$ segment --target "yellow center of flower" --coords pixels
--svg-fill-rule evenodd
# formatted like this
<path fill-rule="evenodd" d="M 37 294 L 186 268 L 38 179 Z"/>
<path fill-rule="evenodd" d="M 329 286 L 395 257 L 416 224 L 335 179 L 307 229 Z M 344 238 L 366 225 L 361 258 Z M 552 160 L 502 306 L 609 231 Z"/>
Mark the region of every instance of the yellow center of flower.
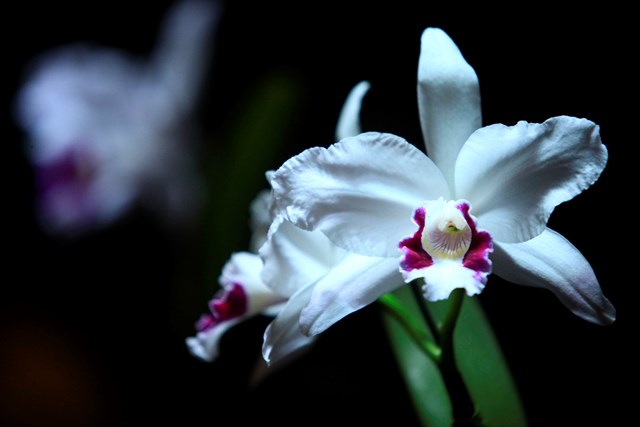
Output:
<path fill-rule="evenodd" d="M 465 254 L 468 250 L 472 239 L 472 231 L 467 222 L 463 214 L 458 207 L 455 201 L 450 200 L 446 201 L 442 198 L 424 203 L 424 207 L 426 212 L 425 225 L 421 240 L 424 249 L 435 259 L 462 259 Z"/>

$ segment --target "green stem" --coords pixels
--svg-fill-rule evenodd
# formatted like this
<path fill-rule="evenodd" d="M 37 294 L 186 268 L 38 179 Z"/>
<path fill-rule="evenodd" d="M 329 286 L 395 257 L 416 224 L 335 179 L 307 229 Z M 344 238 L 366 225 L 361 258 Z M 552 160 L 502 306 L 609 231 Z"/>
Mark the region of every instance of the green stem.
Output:
<path fill-rule="evenodd" d="M 473 401 L 456 363 L 454 347 L 454 332 L 461 309 L 465 293 L 464 289 L 458 288 L 453 291 L 450 297 L 450 305 L 449 310 L 442 324 L 441 331 L 441 348 L 442 354 L 438 365 L 445 385 L 449 395 L 452 407 L 453 423 L 453 427 L 481 426 L 482 423 L 479 416 L 476 411 Z"/>
<path fill-rule="evenodd" d="M 449 308 L 440 328 L 436 327 L 422 296 L 415 282 L 410 285 L 421 313 L 433 337 L 439 337 L 439 343 L 434 342 L 424 328 L 424 324 L 418 321 L 406 307 L 402 301 L 392 293 L 382 295 L 378 300 L 382 307 L 400 323 L 420 349 L 435 362 L 438 367 L 451 402 L 453 421 L 452 427 L 480 427 L 484 425 L 475 409 L 473 401 L 462 376 L 457 366 L 454 347 L 454 333 L 461 310 L 465 295 L 465 289 L 455 289 L 449 299 Z"/>
<path fill-rule="evenodd" d="M 424 283 L 422 279 L 416 279 L 410 283 L 410 287 L 416 300 L 419 309 L 424 318 L 427 325 L 431 333 L 436 344 L 440 346 L 440 331 L 433 319 L 426 305 L 426 301 L 421 292 L 419 287 L 421 283 Z"/>
<path fill-rule="evenodd" d="M 399 321 L 420 349 L 437 364 L 440 364 L 441 351 L 439 346 L 429 339 L 428 335 L 423 330 L 417 323 L 399 299 L 395 295 L 388 293 L 379 297 L 378 301 L 386 311 Z"/>

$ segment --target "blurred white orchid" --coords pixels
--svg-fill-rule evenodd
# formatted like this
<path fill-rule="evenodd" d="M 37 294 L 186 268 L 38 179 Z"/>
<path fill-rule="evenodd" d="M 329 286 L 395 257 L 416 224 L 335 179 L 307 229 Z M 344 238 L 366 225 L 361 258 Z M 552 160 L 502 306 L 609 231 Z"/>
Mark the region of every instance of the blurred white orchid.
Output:
<path fill-rule="evenodd" d="M 217 3 L 204 0 L 185 0 L 177 3 L 169 10 L 156 47 L 149 60 L 138 60 L 121 51 L 99 47 L 84 43 L 62 47 L 39 56 L 31 66 L 16 101 L 16 118 L 28 137 L 27 155 L 34 166 L 39 217 L 47 231 L 73 235 L 110 224 L 135 205 L 143 206 L 169 221 L 188 217 L 198 205 L 200 183 L 192 153 L 198 130 L 193 114 L 212 48 L 213 32 L 218 19 Z"/>

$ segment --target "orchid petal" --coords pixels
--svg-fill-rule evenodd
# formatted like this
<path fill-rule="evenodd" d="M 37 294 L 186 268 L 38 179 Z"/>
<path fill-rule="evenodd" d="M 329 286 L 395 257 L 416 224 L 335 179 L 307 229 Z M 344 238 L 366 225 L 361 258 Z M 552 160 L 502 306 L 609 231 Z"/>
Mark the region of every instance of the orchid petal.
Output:
<path fill-rule="evenodd" d="M 462 264 L 454 262 L 450 260 L 444 260 L 433 264 L 432 266 L 419 270 L 415 270 L 409 273 L 407 281 L 420 277 L 424 278 L 424 284 L 422 287 L 424 298 L 428 301 L 438 301 L 447 299 L 455 288 L 463 288 L 468 296 L 472 296 L 481 293 L 485 286 L 486 282 L 486 273 L 479 273 L 472 269 L 464 267 Z"/>
<path fill-rule="evenodd" d="M 213 42 L 213 31 L 220 16 L 218 3 L 214 2 L 198 0 L 187 0 L 179 2 L 170 9 L 163 26 L 163 31 L 153 58 L 153 64 L 161 79 L 161 83 L 176 104 L 187 110 L 193 107 L 196 97 L 204 79 L 209 60 L 210 47 Z"/>
<path fill-rule="evenodd" d="M 370 83 L 366 81 L 361 81 L 352 89 L 347 97 L 340 113 L 336 130 L 336 136 L 338 140 L 357 135 L 361 133 L 360 114 L 362 99 L 366 94 L 370 87 Z"/>
<path fill-rule="evenodd" d="M 185 342 L 190 353 L 195 357 L 208 362 L 214 361 L 219 355 L 220 350 L 219 347 L 220 341 L 225 332 L 232 327 L 242 321 L 245 317 L 240 317 L 221 323 L 210 329 L 198 332 L 195 336 L 186 338 Z"/>
<path fill-rule="evenodd" d="M 247 296 L 247 309 L 246 316 L 252 316 L 258 314 L 264 310 L 284 300 L 285 296 L 276 293 L 264 284 L 260 276 L 262 268 L 262 261 L 258 255 L 247 252 L 238 252 L 233 254 L 229 260 L 224 265 L 219 281 L 222 286 L 233 284 L 240 284 Z"/>
<path fill-rule="evenodd" d="M 418 101 L 421 125 L 427 153 L 443 173 L 448 182 L 453 185 L 455 161 L 460 149 L 470 134 L 482 126 L 479 84 L 475 71 L 464 59 L 459 49 L 448 35 L 438 28 L 427 28 L 423 33 L 421 39 L 421 50 L 418 67 Z"/>
<path fill-rule="evenodd" d="M 300 329 L 299 320 L 300 311 L 308 302 L 315 283 L 309 285 L 300 289 L 292 295 L 276 318 L 269 324 L 264 333 L 262 352 L 264 359 L 270 366 L 289 359 L 297 354 L 312 342 L 315 338 L 304 335 Z"/>
<path fill-rule="evenodd" d="M 349 254 L 317 283 L 309 301 L 300 314 L 300 326 L 304 334 L 313 336 L 322 332 L 347 315 L 364 307 L 373 302 L 382 295 L 404 285 L 402 277 L 399 271 L 397 258 L 388 258 L 366 257 L 355 254 Z"/>
<path fill-rule="evenodd" d="M 515 243 L 529 240 L 542 232 L 553 209 L 559 204 L 572 198 L 587 188 L 598 179 L 607 161 L 607 149 L 600 141 L 599 127 L 591 121 L 565 116 L 550 118 L 542 124 L 532 124 L 522 121 L 514 126 L 494 125 L 482 128 L 471 136 L 460 152 L 456 166 L 456 194 L 469 200 L 481 226 L 490 232 L 495 241 L 506 243 Z"/>
<path fill-rule="evenodd" d="M 397 242 L 412 231 L 411 217 L 414 210 L 422 201 L 448 195 L 448 187 L 440 171 L 421 151 L 401 138 L 390 134 L 370 132 L 344 139 L 326 149 L 318 147 L 308 149 L 284 163 L 272 176 L 271 182 L 276 209 L 285 214 L 288 220 L 306 230 L 321 230 L 337 245 L 349 251 L 372 256 L 398 256 Z"/>
<path fill-rule="evenodd" d="M 270 190 L 261 190 L 253 200 L 250 205 L 250 225 L 251 229 L 250 248 L 251 252 L 258 253 L 260 247 L 265 243 L 269 228 L 272 222 L 272 218 L 270 214 L 270 198 L 271 194 Z"/>
<path fill-rule="evenodd" d="M 273 231 L 270 237 L 260 250 L 260 255 L 263 261 L 263 267 L 261 275 L 262 281 L 272 288 L 278 294 L 290 297 L 303 285 L 315 282 L 329 270 L 338 260 L 344 256 L 345 251 L 337 247 L 321 231 L 307 231 L 299 228 L 287 221 L 279 221 L 277 230 Z"/>
<path fill-rule="evenodd" d="M 494 242 L 494 273 L 508 281 L 518 284 L 544 288 L 552 291 L 562 303 L 577 316 L 594 323 L 604 325 L 612 323 L 616 316 L 615 308 L 603 294 L 594 272 L 587 260 L 568 240 L 556 232 L 548 229 L 535 238 L 522 243 L 508 244 Z"/>

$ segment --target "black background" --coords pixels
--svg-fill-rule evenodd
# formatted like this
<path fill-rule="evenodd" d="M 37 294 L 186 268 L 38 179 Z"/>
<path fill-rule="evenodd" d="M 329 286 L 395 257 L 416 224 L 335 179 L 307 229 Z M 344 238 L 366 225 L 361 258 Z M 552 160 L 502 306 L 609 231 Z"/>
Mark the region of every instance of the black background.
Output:
<path fill-rule="evenodd" d="M 278 2 L 232 1 L 226 1 L 216 34 L 212 66 L 202 99 L 201 124 L 205 132 L 214 133 L 236 112 L 251 89 L 272 71 L 287 73 L 299 83 L 301 106 L 291 127 L 281 161 L 309 146 L 331 144 L 337 115 L 347 92 L 362 79 L 373 85 L 363 104 L 363 129 L 393 132 L 420 145 L 415 86 L 420 34 L 428 26 L 441 27 L 452 37 L 480 78 L 484 122 L 512 125 L 519 120 L 538 122 L 563 114 L 587 118 L 600 125 L 602 140 L 609 150 L 609 163 L 598 183 L 554 212 L 550 224 L 579 248 L 591 263 L 606 294 L 618 310 L 617 322 L 604 328 L 576 318 L 548 292 L 509 284 L 493 276 L 480 298 L 510 364 L 532 426 L 625 425 L 636 416 L 632 403 L 637 393 L 634 341 L 637 337 L 634 290 L 637 285 L 635 265 L 631 261 L 638 235 L 633 202 L 638 193 L 631 150 L 637 136 L 631 133 L 631 113 L 637 94 L 634 72 L 635 37 L 629 12 L 612 6 L 564 10 L 553 4 L 505 8 L 446 6 L 435 2 L 331 3 L 300 2 L 293 6 Z M 221 359 L 210 365 L 190 357 L 183 342 L 216 286 L 217 268 L 225 259 L 213 259 L 209 282 L 177 286 L 183 248 L 146 213 L 135 213 L 110 228 L 73 241 L 60 240 L 43 233 L 33 213 L 33 176 L 25 153 L 22 134 L 12 119 L 12 104 L 27 62 L 34 56 L 61 44 L 87 40 L 142 56 L 150 51 L 169 1 L 158 1 L 148 7 L 118 0 L 106 2 L 15 3 L 4 12 L 3 111 L 3 210 L 5 232 L 0 310 L 0 425 L 48 426 L 217 425 L 228 422 L 291 425 L 391 422 L 404 425 L 418 425 L 383 333 L 377 311 L 370 307 L 350 316 L 325 333 L 311 353 L 254 387 L 248 386 L 267 319 L 258 317 L 232 330 L 223 338 Z"/>

